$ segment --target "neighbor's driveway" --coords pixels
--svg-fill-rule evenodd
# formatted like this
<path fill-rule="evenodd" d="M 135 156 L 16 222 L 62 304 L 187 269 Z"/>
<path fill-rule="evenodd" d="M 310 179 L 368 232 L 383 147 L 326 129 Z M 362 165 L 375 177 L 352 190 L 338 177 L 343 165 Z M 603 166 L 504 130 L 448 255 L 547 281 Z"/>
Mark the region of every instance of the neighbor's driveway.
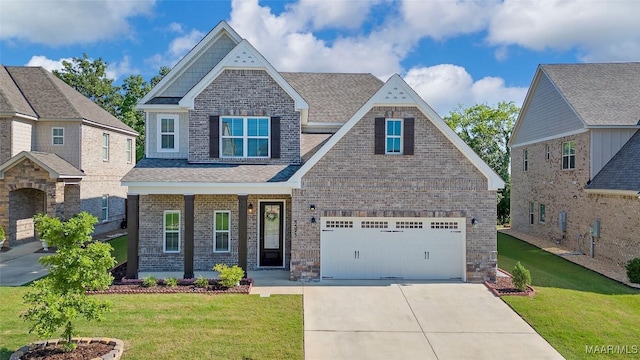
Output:
<path fill-rule="evenodd" d="M 506 359 L 562 359 L 561 355 L 554 349 L 508 306 L 488 291 L 484 285 L 459 283 L 397 284 L 373 286 L 363 282 L 363 286 L 304 286 L 304 335 L 306 359 Z"/>

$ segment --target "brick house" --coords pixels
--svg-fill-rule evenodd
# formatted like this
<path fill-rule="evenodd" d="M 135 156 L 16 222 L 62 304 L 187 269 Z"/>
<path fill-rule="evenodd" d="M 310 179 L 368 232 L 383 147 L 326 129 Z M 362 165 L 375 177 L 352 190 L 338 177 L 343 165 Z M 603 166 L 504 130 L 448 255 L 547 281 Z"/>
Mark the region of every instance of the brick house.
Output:
<path fill-rule="evenodd" d="M 185 278 L 193 277 L 195 271 L 208 271 L 217 263 L 238 264 L 248 270 L 289 269 L 291 280 L 406 278 L 423 279 L 458 279 L 473 282 L 496 278 L 496 190 L 505 184 L 397 74 L 384 83 L 371 74 L 279 73 L 247 40 L 243 40 L 227 23 L 221 22 L 195 46 L 138 105 L 146 114 L 146 157 L 121 180 L 129 190 L 129 245 L 127 277 L 136 278 L 139 272 L 184 271 Z"/>
<path fill-rule="evenodd" d="M 630 259 L 640 256 L 640 93 L 640 62 L 630 63 L 543 65 L 538 67 L 511 137 L 511 218 L 513 230 L 557 242 L 570 250 L 591 255 L 591 228 L 597 220 L 600 226 L 600 236 L 595 238 L 594 256 L 617 266 L 623 271 L 623 265 Z"/>
<path fill-rule="evenodd" d="M 135 144 L 136 132 L 46 70 L 40 67 L 16 67 L 0 65 L 0 225 L 7 229 L 8 239 L 4 246 L 14 246 L 34 239 L 33 216 L 39 212 L 62 218 L 68 218 L 81 211 L 87 211 L 99 218 L 94 232 L 98 234 L 119 228 L 125 217 L 126 188 L 120 185 L 120 178 L 135 165 Z"/>

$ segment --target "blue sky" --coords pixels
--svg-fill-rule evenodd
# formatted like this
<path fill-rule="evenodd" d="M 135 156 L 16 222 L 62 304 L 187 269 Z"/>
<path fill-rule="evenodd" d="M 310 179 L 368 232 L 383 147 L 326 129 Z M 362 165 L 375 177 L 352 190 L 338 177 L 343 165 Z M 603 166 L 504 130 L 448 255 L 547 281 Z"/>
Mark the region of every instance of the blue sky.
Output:
<path fill-rule="evenodd" d="M 459 105 L 466 106 L 481 103 L 493 104 L 505 100 L 521 104 L 538 63 L 555 63 L 640 61 L 640 0 L 494 0 L 472 1 L 437 0 L 324 0 L 270 1 L 246 0 L 223 1 L 99 0 L 71 1 L 47 0 L 0 0 L 0 61 L 5 65 L 31 65 L 54 69 L 60 68 L 62 60 L 87 54 L 92 58 L 100 57 L 110 64 L 108 75 L 119 81 L 131 74 L 140 74 L 149 79 L 162 66 L 172 66 L 221 20 L 227 21 L 242 37 L 248 39 L 279 71 L 370 72 L 384 80 L 397 72 L 442 116 Z"/>

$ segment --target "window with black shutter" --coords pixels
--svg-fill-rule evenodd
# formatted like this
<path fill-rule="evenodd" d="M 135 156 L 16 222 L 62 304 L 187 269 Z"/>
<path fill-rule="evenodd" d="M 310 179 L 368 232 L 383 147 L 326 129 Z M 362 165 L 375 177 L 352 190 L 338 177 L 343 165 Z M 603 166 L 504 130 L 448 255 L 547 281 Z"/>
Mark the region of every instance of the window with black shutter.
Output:
<path fill-rule="evenodd" d="M 415 122 L 414 118 L 375 118 L 374 138 L 374 153 L 379 154 L 414 155 L 414 126 Z"/>

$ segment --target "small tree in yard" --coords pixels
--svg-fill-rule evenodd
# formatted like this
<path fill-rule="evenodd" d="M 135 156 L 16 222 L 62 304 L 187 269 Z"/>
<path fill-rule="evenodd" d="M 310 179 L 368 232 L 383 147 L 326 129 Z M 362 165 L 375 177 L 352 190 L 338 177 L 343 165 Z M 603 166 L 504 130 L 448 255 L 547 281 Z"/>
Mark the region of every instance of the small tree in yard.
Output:
<path fill-rule="evenodd" d="M 513 270 L 512 271 L 512 277 L 513 275 L 512 281 L 514 285 L 518 290 L 523 291 L 527 290 L 527 285 L 531 283 L 531 276 L 529 271 L 518 261 Z"/>
<path fill-rule="evenodd" d="M 80 316 L 88 320 L 103 320 L 103 314 L 111 309 L 112 304 L 87 295 L 86 290 L 105 290 L 111 285 L 113 278 L 108 270 L 116 264 L 116 260 L 111 255 L 111 245 L 99 242 L 92 242 L 91 234 L 97 221 L 96 217 L 84 211 L 65 222 L 42 214 L 36 215 L 34 219 L 36 230 L 40 238 L 46 240 L 49 245 L 57 247 L 57 252 L 53 255 L 40 258 L 41 264 L 49 269 L 48 276 L 33 283 L 29 291 L 23 298 L 29 309 L 20 316 L 32 324 L 29 332 L 34 332 L 42 337 L 50 337 L 58 328 L 63 327 L 62 334 L 67 341 L 64 347 L 68 352 L 77 346 L 70 341 L 76 333 L 73 323 Z"/>

